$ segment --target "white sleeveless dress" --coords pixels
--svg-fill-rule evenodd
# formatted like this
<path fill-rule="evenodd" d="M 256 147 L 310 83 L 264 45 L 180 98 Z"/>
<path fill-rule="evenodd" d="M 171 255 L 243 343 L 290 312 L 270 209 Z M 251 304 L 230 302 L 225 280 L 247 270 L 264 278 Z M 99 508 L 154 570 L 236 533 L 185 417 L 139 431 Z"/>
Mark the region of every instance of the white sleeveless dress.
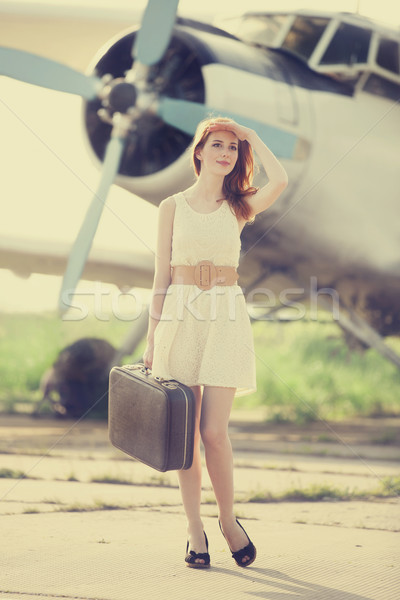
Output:
<path fill-rule="evenodd" d="M 200 290 L 196 284 L 169 284 L 164 301 L 161 318 L 155 330 L 152 374 L 163 379 L 175 379 L 189 386 L 200 385 L 234 387 L 236 397 L 256 392 L 256 374 L 253 335 L 243 292 L 238 284 L 227 286 L 215 286 L 209 290 Z M 183 194 L 174 195 L 176 205 L 173 229 L 171 265 L 196 265 L 199 261 L 208 260 L 217 265 L 238 267 L 241 247 L 240 235 L 237 219 L 226 200 L 212 213 L 202 214 L 191 208 Z"/>

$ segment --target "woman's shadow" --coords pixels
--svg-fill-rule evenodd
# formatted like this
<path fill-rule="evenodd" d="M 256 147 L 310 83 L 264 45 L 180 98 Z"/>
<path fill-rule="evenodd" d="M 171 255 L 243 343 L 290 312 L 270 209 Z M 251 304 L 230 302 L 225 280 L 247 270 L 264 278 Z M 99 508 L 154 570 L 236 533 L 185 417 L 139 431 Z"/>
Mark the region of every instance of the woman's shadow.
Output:
<path fill-rule="evenodd" d="M 304 600 L 372 600 L 370 597 L 310 582 L 289 576 L 283 572 L 265 568 L 251 567 L 247 570 L 239 572 L 215 566 L 213 566 L 212 573 L 217 572 L 231 576 L 234 575 L 249 583 L 248 590 L 242 589 L 240 592 L 254 598 L 261 598 L 267 600 L 291 600 L 295 599 Z M 256 585 L 265 587 L 265 591 L 253 591 L 250 589 Z"/>

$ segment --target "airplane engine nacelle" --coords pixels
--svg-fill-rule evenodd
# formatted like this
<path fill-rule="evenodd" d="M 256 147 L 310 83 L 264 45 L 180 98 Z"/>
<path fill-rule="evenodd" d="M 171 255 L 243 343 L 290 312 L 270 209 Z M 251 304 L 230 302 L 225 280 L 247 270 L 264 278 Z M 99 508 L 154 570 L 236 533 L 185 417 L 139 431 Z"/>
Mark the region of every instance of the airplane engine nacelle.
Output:
<path fill-rule="evenodd" d="M 267 117 L 273 125 L 283 121 L 285 127 L 299 125 L 292 120 L 299 118 L 294 96 L 282 67 L 263 51 L 245 44 L 223 30 L 185 19 L 178 19 L 168 48 L 160 62 L 151 67 L 149 80 L 152 90 L 156 95 L 206 104 L 214 116 L 224 114 L 224 108 L 263 122 Z M 190 165 L 190 154 L 191 136 L 167 124 L 153 112 L 143 111 L 137 119 L 133 130 L 129 132 L 118 175 L 114 183 L 156 204 L 162 199 L 194 183 L 193 171 Z M 95 58 L 89 71 L 100 77 L 111 75 L 113 80 L 123 78 L 132 65 L 131 50 L 137 30 L 130 29 L 117 36 Z M 102 162 L 112 126 L 99 115 L 99 111 L 105 111 L 100 99 L 84 103 L 84 124 L 90 151 L 95 161 Z M 127 99 L 117 99 L 123 105 L 125 101 L 129 103 L 129 90 L 127 85 Z"/>

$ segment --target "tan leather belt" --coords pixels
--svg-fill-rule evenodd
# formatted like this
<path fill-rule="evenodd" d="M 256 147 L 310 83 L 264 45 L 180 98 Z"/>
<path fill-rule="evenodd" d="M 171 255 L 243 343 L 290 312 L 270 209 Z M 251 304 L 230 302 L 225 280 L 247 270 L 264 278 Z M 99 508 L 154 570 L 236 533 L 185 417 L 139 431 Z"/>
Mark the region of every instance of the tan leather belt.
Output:
<path fill-rule="evenodd" d="M 210 261 L 199 261 L 196 266 L 186 265 L 179 265 L 172 267 L 172 276 L 171 283 L 194 284 L 203 290 L 209 290 L 215 285 L 231 286 L 235 284 L 238 278 L 238 274 L 235 267 L 229 266 L 216 266 Z"/>

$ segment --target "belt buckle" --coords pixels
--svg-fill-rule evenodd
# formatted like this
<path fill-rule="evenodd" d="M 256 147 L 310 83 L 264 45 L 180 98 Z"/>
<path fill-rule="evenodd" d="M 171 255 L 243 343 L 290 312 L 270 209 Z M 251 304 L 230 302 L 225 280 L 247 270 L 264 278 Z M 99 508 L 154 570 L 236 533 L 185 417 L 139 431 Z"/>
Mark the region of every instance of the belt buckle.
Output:
<path fill-rule="evenodd" d="M 203 260 L 195 265 L 194 274 L 195 283 L 200 289 L 204 290 L 208 290 L 212 288 L 216 283 L 217 277 L 217 270 L 215 266 L 212 262 L 207 260 Z"/>

